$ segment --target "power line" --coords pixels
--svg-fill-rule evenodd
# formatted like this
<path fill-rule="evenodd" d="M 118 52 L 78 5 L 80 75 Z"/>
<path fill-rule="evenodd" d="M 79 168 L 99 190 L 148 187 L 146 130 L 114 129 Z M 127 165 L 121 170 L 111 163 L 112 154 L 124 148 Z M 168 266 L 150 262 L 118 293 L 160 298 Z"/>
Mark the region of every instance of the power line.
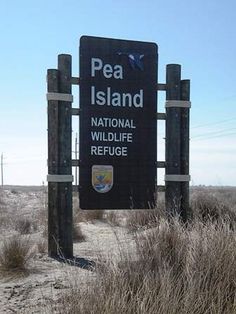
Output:
<path fill-rule="evenodd" d="M 218 135 L 224 134 L 224 133 L 229 131 L 236 130 L 235 126 L 234 128 L 223 129 L 218 131 L 209 132 L 193 136 L 191 137 L 194 138 L 203 137 L 207 136 L 216 135 L 220 134 Z"/>
<path fill-rule="evenodd" d="M 17 160 L 17 159 L 12 161 L 6 162 L 5 161 L 4 165 L 13 165 L 22 164 L 26 164 L 31 163 L 29 164 L 36 163 L 34 164 L 39 163 L 46 162 L 46 157 L 45 159 L 35 160 L 31 159 L 23 160 Z"/>
<path fill-rule="evenodd" d="M 232 136 L 236 136 L 236 132 L 231 132 L 233 133 L 228 133 L 216 135 L 200 138 L 193 138 L 193 141 L 198 141 L 216 138 L 225 137 Z"/>
<path fill-rule="evenodd" d="M 234 118 L 230 118 L 228 119 L 222 120 L 215 122 L 205 124 L 199 125 L 198 125 L 191 127 L 191 129 L 200 128 L 208 126 L 216 125 L 232 121 L 236 120 L 236 117 L 232 117 Z"/>

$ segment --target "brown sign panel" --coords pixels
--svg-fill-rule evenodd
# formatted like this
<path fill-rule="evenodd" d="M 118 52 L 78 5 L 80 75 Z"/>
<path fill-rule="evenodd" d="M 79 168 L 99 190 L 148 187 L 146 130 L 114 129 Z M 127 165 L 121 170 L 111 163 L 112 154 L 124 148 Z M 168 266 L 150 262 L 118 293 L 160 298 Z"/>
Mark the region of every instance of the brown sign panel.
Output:
<path fill-rule="evenodd" d="M 79 182 L 80 208 L 85 209 L 140 209 L 153 208 L 156 203 L 156 189 L 157 131 L 157 122 L 156 118 L 157 106 L 157 94 L 156 90 L 157 78 L 157 45 L 153 43 L 82 36 L 80 40 L 80 160 Z"/>

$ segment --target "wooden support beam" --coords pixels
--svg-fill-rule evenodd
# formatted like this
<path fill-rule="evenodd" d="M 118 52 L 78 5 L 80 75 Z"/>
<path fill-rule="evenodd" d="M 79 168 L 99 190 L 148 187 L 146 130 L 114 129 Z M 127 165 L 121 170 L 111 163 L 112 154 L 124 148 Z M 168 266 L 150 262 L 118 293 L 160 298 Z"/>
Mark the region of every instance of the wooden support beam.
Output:
<path fill-rule="evenodd" d="M 166 187 L 164 186 L 166 185 L 158 185 L 157 188 L 157 192 L 165 192 Z"/>
<path fill-rule="evenodd" d="M 48 175 L 55 175 L 59 174 L 59 140 L 58 136 L 59 118 L 59 111 L 58 100 L 48 100 Z M 58 189 L 58 183 L 54 182 L 48 182 L 48 253 L 50 257 L 58 257 L 59 248 L 59 240 L 60 236 L 59 227 L 59 214 L 57 209 Z M 47 72 L 47 92 L 59 92 L 59 71 L 55 69 L 49 69 Z"/>
<path fill-rule="evenodd" d="M 72 167 L 79 167 L 80 165 L 80 160 L 72 159 Z"/>
<path fill-rule="evenodd" d="M 166 113 L 157 113 L 157 120 L 166 120 Z"/>
<path fill-rule="evenodd" d="M 58 195 L 58 207 L 60 214 L 59 224 L 60 236 L 60 251 L 63 257 L 69 258 L 73 256 L 72 219 L 72 182 L 60 183 L 60 192 Z M 59 160 L 60 174 L 72 175 L 72 164 L 71 160 L 72 142 L 72 117 L 71 113 L 72 105 L 70 102 L 65 102 L 61 101 L 59 105 L 60 114 L 59 129 L 59 144 L 60 142 Z M 72 64 L 72 59 L 71 55 L 62 54 L 58 56 L 58 69 L 60 74 L 59 87 L 59 92 L 71 94 L 72 88 L 71 82 Z"/>
<path fill-rule="evenodd" d="M 165 161 L 157 161 L 157 168 L 165 168 L 166 166 L 166 165 Z"/>
<path fill-rule="evenodd" d="M 72 185 L 72 191 L 75 192 L 79 192 L 79 185 Z"/>
<path fill-rule="evenodd" d="M 80 83 L 80 79 L 77 77 L 71 77 L 71 81 L 70 79 L 72 85 L 79 85 Z"/>
<path fill-rule="evenodd" d="M 72 179 L 71 152 L 72 148 L 71 141 L 72 124 L 71 107 L 71 99 L 66 99 L 62 97 L 49 97 L 48 100 L 48 185 L 48 254 L 52 257 L 69 258 L 73 257 L 72 224 Z M 48 93 L 67 94 L 71 94 L 71 55 L 58 55 L 58 70 L 48 70 Z"/>
<path fill-rule="evenodd" d="M 166 84 L 158 83 L 157 86 L 157 90 L 160 91 L 166 91 L 166 87 L 167 85 Z"/>
<path fill-rule="evenodd" d="M 190 110 L 187 106 L 186 108 L 181 108 L 181 174 L 188 176 L 189 174 L 189 152 L 190 122 L 189 116 L 190 114 Z M 190 208 L 189 185 L 189 181 L 185 182 L 181 182 L 181 215 L 185 223 L 191 216 Z M 181 80 L 181 101 L 190 101 L 190 80 Z"/>
<path fill-rule="evenodd" d="M 72 115 L 80 115 L 80 109 L 78 108 L 72 108 L 71 111 Z"/>
<path fill-rule="evenodd" d="M 177 107 L 167 107 L 166 110 L 166 175 L 181 175 L 181 108 Z M 177 64 L 168 64 L 166 70 L 166 100 L 181 100 L 181 66 Z M 181 213 L 181 183 L 174 181 L 166 181 L 166 191 L 165 195 L 166 207 L 167 212 L 172 215 L 179 214 Z"/>

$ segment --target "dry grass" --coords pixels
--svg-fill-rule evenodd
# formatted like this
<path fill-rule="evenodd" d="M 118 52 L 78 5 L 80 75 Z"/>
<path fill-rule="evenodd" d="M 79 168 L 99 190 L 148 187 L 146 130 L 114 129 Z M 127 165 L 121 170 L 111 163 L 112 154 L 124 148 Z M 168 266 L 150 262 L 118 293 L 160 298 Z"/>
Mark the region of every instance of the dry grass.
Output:
<path fill-rule="evenodd" d="M 11 188 L 11 193 L 17 195 L 21 194 L 20 193 L 20 191 L 14 188 L 12 190 Z"/>
<path fill-rule="evenodd" d="M 0 188 L 0 227 L 2 227 L 6 226 L 9 222 L 9 220 L 10 220 L 6 211 L 6 202 L 4 198 L 4 193 L 3 189 Z"/>
<path fill-rule="evenodd" d="M 77 224 L 73 223 L 73 231 L 72 229 L 73 235 L 73 241 L 76 242 L 81 242 L 85 241 L 86 238 L 85 237 L 83 234 L 79 224 Z"/>
<path fill-rule="evenodd" d="M 79 201 L 78 197 L 74 196 L 73 197 L 73 208 L 74 220 L 76 223 L 83 222 L 92 222 L 95 220 L 104 220 L 104 215 L 105 211 L 103 210 L 81 210 L 79 206 Z"/>
<path fill-rule="evenodd" d="M 43 233 L 43 237 L 46 238 L 48 237 L 48 214 L 46 209 L 42 207 L 38 212 L 37 214 L 36 221 L 41 228 Z"/>
<path fill-rule="evenodd" d="M 121 226 L 121 220 L 118 213 L 116 212 L 118 211 L 109 210 L 111 211 L 106 211 L 105 216 L 104 214 L 104 218 L 110 225 L 115 226 Z"/>
<path fill-rule="evenodd" d="M 51 301 L 50 313 L 77 314 L 93 314 L 97 313 L 112 314 L 118 314 L 122 313 L 131 314 L 229 314 L 236 313 L 236 236 L 235 232 L 236 220 L 235 190 L 229 191 L 222 189 L 212 192 L 211 190 L 201 189 L 192 195 L 191 205 L 193 212 L 193 220 L 186 226 L 176 218 L 170 219 L 165 218 L 161 211 L 127 211 L 128 222 L 127 227 L 134 232 L 130 237 L 134 236 L 136 245 L 135 250 L 127 253 L 120 246 L 120 261 L 111 258 L 103 263 L 100 258 L 91 282 L 82 282 L 74 277 L 74 283 L 62 293 L 58 302 Z M 23 241 L 23 237 L 5 240 L 0 253 L 1 270 L 19 272 L 26 269 L 30 256 L 30 245 Z M 92 221 L 96 219 L 104 219 L 104 211 L 81 211 L 75 209 L 75 233 L 80 221 Z M 38 244 L 38 251 L 45 252 L 46 248 L 46 241 Z M 115 225 L 117 216 L 115 214 L 111 219 Z M 43 212 L 42 223 L 45 225 L 46 217 Z"/>
<path fill-rule="evenodd" d="M 147 229 L 151 228 L 156 225 L 161 217 L 166 217 L 166 215 L 163 210 L 164 206 L 164 200 L 159 200 L 159 201 L 156 208 L 152 210 L 153 209 L 143 210 L 133 210 L 127 211 L 127 214 L 126 225 L 130 232 L 135 232 L 139 230 Z"/>
<path fill-rule="evenodd" d="M 37 249 L 38 253 L 47 253 L 48 249 L 48 243 L 45 239 L 41 239 L 37 244 Z"/>
<path fill-rule="evenodd" d="M 27 217 L 17 217 L 15 220 L 15 230 L 19 232 L 21 234 L 29 234 L 36 231 L 37 229 L 37 227 L 36 222 L 31 219 Z"/>
<path fill-rule="evenodd" d="M 4 208 L 6 204 L 4 200 L 4 194 L 2 189 L 0 187 L 0 210 L 1 210 L 3 206 Z"/>
<path fill-rule="evenodd" d="M 3 229 L 8 229 L 11 225 L 12 227 L 12 218 L 7 211 L 5 202 L 3 200 L 1 204 L 0 202 L 0 229 L 2 233 Z"/>
<path fill-rule="evenodd" d="M 236 208 L 234 208 L 235 204 L 230 204 L 229 199 L 224 199 L 217 193 L 213 194 L 206 191 L 202 191 L 197 193 L 193 194 L 191 201 L 191 207 L 194 220 L 195 219 L 199 219 L 205 222 L 209 220 L 214 221 L 230 221 L 232 227 L 234 228 L 236 225 Z"/>
<path fill-rule="evenodd" d="M 103 220 L 104 218 L 104 210 L 83 210 L 81 214 L 83 222 L 84 221 L 89 221 L 91 222 L 95 220 Z"/>
<path fill-rule="evenodd" d="M 128 227 L 135 231 L 136 251 L 129 254 L 121 253 L 120 262 L 109 261 L 96 269 L 97 275 L 95 281 L 81 289 L 80 283 L 73 285 L 66 294 L 62 295 L 57 309 L 59 313 L 73 314 L 77 313 L 90 314 L 96 313 L 113 314 L 120 313 L 155 314 L 231 314 L 236 313 L 236 236 L 235 232 L 236 212 L 217 195 L 197 193 L 192 199 L 193 219 L 188 225 L 183 224 L 177 217 L 167 218 L 163 215 L 154 211 L 141 211 L 129 212 Z"/>
<path fill-rule="evenodd" d="M 80 284 L 73 286 L 66 294 L 62 295 L 58 309 L 59 313 L 68 313 L 73 314 L 77 313 L 90 314 L 96 313 L 113 314 L 124 313 L 131 314 L 136 313 L 155 314 L 177 314 L 181 313 L 208 314 L 218 313 L 231 314 L 236 312 L 236 298 L 235 294 L 236 288 L 236 242 L 235 235 L 226 222 L 213 223 L 209 222 L 205 224 L 198 220 L 187 228 L 176 219 L 169 221 L 162 219 L 154 229 L 147 230 L 139 235 L 136 242 L 137 248 L 136 255 L 122 257 L 122 261 L 118 264 L 110 262 L 97 269 L 97 278 L 93 284 L 81 289 Z"/>
<path fill-rule="evenodd" d="M 84 222 L 92 222 L 96 220 L 104 220 L 104 210 L 83 210 L 77 209 L 79 210 L 74 210 L 74 219 L 75 223 Z"/>
<path fill-rule="evenodd" d="M 15 273 L 25 271 L 26 269 L 27 264 L 29 260 L 32 256 L 31 251 L 31 247 L 29 239 L 19 237 L 18 235 L 15 235 L 10 238 L 5 240 L 4 241 L 0 251 L 0 260 L 1 270 L 4 271 L 9 272 L 14 271 Z"/>
<path fill-rule="evenodd" d="M 131 210 L 131 211 L 127 213 L 127 219 L 126 223 L 129 230 L 132 232 L 136 231 L 140 229 L 146 228 L 150 228 L 155 225 L 157 224 L 158 215 L 156 210 Z"/>

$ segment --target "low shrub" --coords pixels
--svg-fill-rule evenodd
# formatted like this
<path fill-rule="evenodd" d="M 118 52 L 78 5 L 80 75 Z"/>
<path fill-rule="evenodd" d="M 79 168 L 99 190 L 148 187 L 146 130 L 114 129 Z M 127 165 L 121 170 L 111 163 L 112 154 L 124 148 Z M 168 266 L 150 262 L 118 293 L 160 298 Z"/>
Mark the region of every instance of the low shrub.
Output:
<path fill-rule="evenodd" d="M 10 238 L 5 240 L 4 240 L 3 244 L 0 250 L 0 261 L 1 269 L 4 271 L 24 271 L 30 258 L 32 257 L 31 251 L 31 247 L 29 239 L 22 238 L 17 235 L 15 235 Z"/>
<path fill-rule="evenodd" d="M 11 189 L 11 193 L 17 195 L 21 193 L 16 189 Z"/>
<path fill-rule="evenodd" d="M 27 218 L 28 217 L 22 218 L 18 217 L 15 222 L 15 230 L 19 232 L 21 234 L 29 234 L 37 229 L 36 225 L 31 219 Z"/>
<path fill-rule="evenodd" d="M 231 227 L 235 227 L 236 223 L 236 211 L 231 209 L 232 208 L 227 205 L 226 206 L 226 201 L 219 198 L 218 197 L 206 192 L 200 192 L 192 196 L 191 201 L 191 206 L 192 214 L 194 219 L 199 219 L 202 221 L 207 222 L 208 220 L 215 221 L 230 221 L 231 223 Z"/>

